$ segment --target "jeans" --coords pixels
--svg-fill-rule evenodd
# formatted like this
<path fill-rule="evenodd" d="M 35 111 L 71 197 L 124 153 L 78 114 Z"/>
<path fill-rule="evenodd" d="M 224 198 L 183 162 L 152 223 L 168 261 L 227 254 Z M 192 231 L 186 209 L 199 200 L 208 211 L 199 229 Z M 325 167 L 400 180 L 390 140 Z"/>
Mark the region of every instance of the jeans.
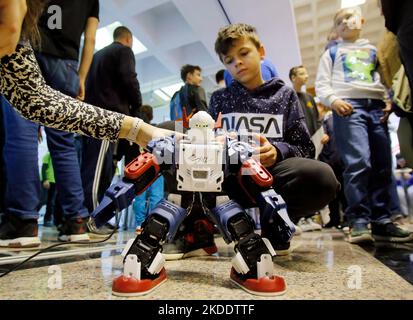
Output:
<path fill-rule="evenodd" d="M 158 203 L 160 201 L 164 198 L 164 179 L 161 175 L 149 188 L 140 195 L 136 196 L 133 204 L 133 208 L 135 213 L 135 222 L 136 226 L 141 226 L 148 214 Z M 147 197 L 149 202 L 149 206 L 147 206 Z"/>
<path fill-rule="evenodd" d="M 370 222 L 383 223 L 390 222 L 390 193 L 392 174 L 392 166 L 390 142 L 387 123 L 383 123 L 379 120 L 384 114 L 382 110 L 384 104 L 381 100 L 363 99 L 346 99 L 353 107 L 353 113 L 347 117 L 340 117 L 334 111 L 334 132 L 336 136 L 337 147 L 344 164 L 344 189 L 348 204 L 346 215 L 350 224 L 366 224 Z"/>
<path fill-rule="evenodd" d="M 38 162 L 38 143 L 37 138 L 39 125 L 29 121 L 20 116 L 4 98 L 1 102 L 4 115 L 4 121 L 6 136 L 4 151 L 4 157 L 6 173 L 8 179 L 5 200 L 6 214 L 13 214 L 22 219 L 37 219 L 39 215 L 37 209 L 41 196 L 41 189 Z M 87 217 L 88 213 L 83 204 L 84 198 L 77 155 L 74 145 L 73 134 L 45 127 L 48 147 L 51 154 L 55 172 L 57 193 L 66 219 L 70 219 Z M 47 82 L 53 88 L 73 96 L 77 95 L 79 80 L 76 72 L 77 62 L 70 60 L 63 60 L 37 54 L 38 61 Z"/>

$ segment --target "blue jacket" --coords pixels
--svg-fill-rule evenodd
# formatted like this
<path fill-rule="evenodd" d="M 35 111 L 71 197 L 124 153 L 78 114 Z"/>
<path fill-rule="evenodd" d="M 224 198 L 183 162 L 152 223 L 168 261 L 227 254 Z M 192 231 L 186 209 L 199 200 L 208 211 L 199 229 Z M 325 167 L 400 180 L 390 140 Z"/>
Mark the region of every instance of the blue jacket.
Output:
<path fill-rule="evenodd" d="M 304 115 L 296 94 L 293 89 L 285 85 L 283 81 L 276 77 L 260 86 L 251 92 L 235 80 L 230 87 L 228 87 L 214 92 L 211 98 L 209 108 L 209 112 L 215 120 L 221 111 L 223 118 L 223 128 L 227 130 L 234 130 L 238 131 L 244 129 L 265 135 L 271 144 L 277 148 L 278 152 L 277 162 L 292 157 L 303 157 L 314 158 L 315 149 L 310 137 L 305 121 Z"/>

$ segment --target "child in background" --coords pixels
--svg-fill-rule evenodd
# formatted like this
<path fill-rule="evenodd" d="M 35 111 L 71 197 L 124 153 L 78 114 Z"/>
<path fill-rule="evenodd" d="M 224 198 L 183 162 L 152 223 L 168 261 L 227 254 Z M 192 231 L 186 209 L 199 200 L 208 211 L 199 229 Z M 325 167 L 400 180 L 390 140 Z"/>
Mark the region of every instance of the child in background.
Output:
<path fill-rule="evenodd" d="M 387 110 L 384 100 L 385 89 L 380 81 L 380 77 L 377 71 L 377 49 L 365 39 L 359 39 L 364 19 L 359 8 L 346 8 L 338 11 L 334 18 L 334 25 L 338 35 L 344 40 L 327 50 L 321 57 L 316 80 L 316 92 L 322 103 L 333 109 L 334 129 L 338 149 L 345 166 L 344 177 L 344 188 L 348 204 L 345 214 L 350 224 L 350 233 L 348 239 L 350 243 L 371 242 L 375 240 L 397 242 L 413 241 L 413 234 L 400 228 L 391 221 L 390 202 L 390 192 L 392 168 L 389 133 L 384 117 Z M 367 227 L 371 221 L 371 230 Z"/>
<path fill-rule="evenodd" d="M 135 197 L 133 205 L 133 209 L 135 214 L 135 224 L 137 233 L 141 232 L 141 225 L 144 221 L 149 213 L 164 197 L 164 179 L 161 175 L 150 187 L 141 194 Z M 153 108 L 148 105 L 143 105 L 140 109 L 142 118 L 145 122 L 150 123 L 153 119 Z"/>
<path fill-rule="evenodd" d="M 259 144 L 256 148 L 256 155 L 262 163 L 274 177 L 273 186 L 276 192 L 282 196 L 286 203 L 288 214 L 295 223 L 302 217 L 309 217 L 329 203 L 335 196 L 339 186 L 331 169 L 327 165 L 309 158 L 314 157 L 314 149 L 296 93 L 281 80 L 276 78 L 264 82 L 261 72 L 261 61 L 265 55 L 264 47 L 260 41 L 255 28 L 246 24 L 233 24 L 220 29 L 215 45 L 215 50 L 221 60 L 234 79 L 231 86 L 214 92 L 211 98 L 209 112 L 215 120 L 221 112 L 224 127 L 226 131 L 247 129 L 258 131 Z M 265 219 L 261 214 L 261 228 L 263 237 L 268 238 L 278 255 L 289 254 L 290 243 L 283 241 L 273 222 Z M 229 195 L 245 207 L 249 207 L 238 193 Z M 257 126 L 255 120 L 259 118 L 262 122 Z M 226 190 L 231 193 L 230 185 Z"/>

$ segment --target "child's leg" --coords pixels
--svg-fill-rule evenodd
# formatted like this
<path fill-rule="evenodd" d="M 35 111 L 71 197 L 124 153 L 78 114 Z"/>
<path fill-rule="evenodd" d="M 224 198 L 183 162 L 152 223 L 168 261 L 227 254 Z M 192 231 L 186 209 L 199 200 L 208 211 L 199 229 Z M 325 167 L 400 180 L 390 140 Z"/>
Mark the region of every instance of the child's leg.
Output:
<path fill-rule="evenodd" d="M 163 198 L 164 200 L 164 180 L 163 176 L 161 176 L 149 187 L 148 191 L 149 195 L 149 211 L 151 211 Z"/>
<path fill-rule="evenodd" d="M 273 168 L 270 171 L 274 178 L 274 182 L 273 186 L 276 192 L 280 194 L 286 202 L 288 213 L 292 221 L 296 223 L 301 217 L 305 217 L 313 215 L 317 211 L 325 207 L 336 195 L 339 189 L 339 184 L 330 166 L 320 161 L 309 159 L 295 157 L 297 158 L 289 158 L 280 162 Z M 265 226 L 261 225 L 262 229 Z"/>
<path fill-rule="evenodd" d="M 334 113 L 334 132 L 336 136 L 337 148 L 344 163 L 344 171 L 343 175 L 344 181 L 344 190 L 348 202 L 348 206 L 345 212 L 350 226 L 356 224 L 362 224 L 367 225 L 370 219 L 370 204 L 368 195 L 368 185 L 371 173 L 370 152 L 368 130 L 368 112 L 364 109 L 363 100 L 346 100 L 353 105 L 353 113 L 347 117 L 341 117 Z"/>
<path fill-rule="evenodd" d="M 371 100 L 369 106 L 370 123 L 369 128 L 369 135 L 371 158 L 372 173 L 369 185 L 369 194 L 371 201 L 372 221 L 383 223 L 387 223 L 390 222 L 391 213 L 390 208 L 392 180 L 392 165 L 390 144 L 390 140 L 387 125 L 387 123 L 383 123 L 379 120 L 383 115 L 382 107 L 384 106 L 383 102 L 379 100 Z"/>
<path fill-rule="evenodd" d="M 135 214 L 135 221 L 136 227 L 141 226 L 141 225 L 146 218 L 147 214 L 147 207 L 146 192 L 148 191 L 144 191 L 143 193 L 135 197 L 133 205 L 133 209 Z"/>

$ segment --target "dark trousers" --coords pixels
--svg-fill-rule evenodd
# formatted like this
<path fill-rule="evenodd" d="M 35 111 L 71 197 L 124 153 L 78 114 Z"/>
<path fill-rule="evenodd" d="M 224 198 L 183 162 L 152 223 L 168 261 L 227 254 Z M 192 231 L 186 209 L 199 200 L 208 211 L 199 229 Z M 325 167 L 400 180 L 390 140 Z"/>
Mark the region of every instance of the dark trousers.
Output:
<path fill-rule="evenodd" d="M 289 158 L 280 162 L 273 168 L 270 171 L 274 178 L 273 186 L 276 192 L 282 196 L 286 203 L 288 213 L 292 221 L 296 223 L 302 217 L 307 217 L 313 215 L 324 207 L 333 200 L 340 189 L 340 183 L 338 182 L 332 169 L 329 165 L 319 161 L 305 158 Z"/>
<path fill-rule="evenodd" d="M 412 16 L 413 8 L 413 1 L 407 0 L 402 2 L 402 6 L 400 12 L 399 23 L 399 27 L 397 32 L 397 36 L 399 44 L 400 50 L 400 56 L 406 72 L 411 90 L 413 90 L 413 14 Z"/>
<path fill-rule="evenodd" d="M 110 185 L 116 169 L 113 160 L 114 144 L 108 141 L 104 141 L 88 137 L 82 137 L 82 149 L 81 174 L 85 200 L 84 204 L 90 213 L 95 209 L 103 197 L 106 190 Z"/>
<path fill-rule="evenodd" d="M 4 212 L 4 198 L 6 187 L 7 180 L 6 179 L 6 174 L 4 166 L 3 153 L 4 144 L 5 140 L 5 132 L 3 120 L 3 114 L 1 100 L 0 102 L 0 213 Z M 1 95 L 0 96 L 0 100 L 3 99 Z"/>
<path fill-rule="evenodd" d="M 311 159 L 295 157 L 289 158 L 278 163 L 274 167 L 269 170 L 273 177 L 273 188 L 284 200 L 287 206 L 287 211 L 291 220 L 295 223 L 302 217 L 306 217 L 311 216 L 323 208 L 335 198 L 337 193 L 340 189 L 340 185 L 335 176 L 333 171 L 330 166 L 322 162 Z M 226 179 L 224 189 L 228 193 L 229 197 L 237 202 L 244 208 L 257 207 L 257 204 L 252 203 L 248 200 L 249 196 L 240 188 L 236 178 L 232 179 Z M 261 227 L 264 229 L 268 222 L 262 220 L 264 216 L 260 215 Z"/>
<path fill-rule="evenodd" d="M 329 226 L 338 226 L 342 223 L 341 218 L 341 210 L 344 212 L 347 207 L 347 201 L 344 192 L 344 188 L 340 188 L 340 190 L 337 195 L 328 205 L 330 212 L 330 219 Z M 330 164 L 331 167 L 339 183 L 342 185 L 344 184 L 343 179 L 344 166 L 340 163 L 335 164 Z"/>
<path fill-rule="evenodd" d="M 54 217 L 55 208 L 56 192 L 56 187 L 55 183 L 49 183 L 49 189 L 47 190 L 47 194 L 46 211 L 44 216 L 44 220 L 45 222 L 53 220 L 52 219 L 52 217 Z"/>

